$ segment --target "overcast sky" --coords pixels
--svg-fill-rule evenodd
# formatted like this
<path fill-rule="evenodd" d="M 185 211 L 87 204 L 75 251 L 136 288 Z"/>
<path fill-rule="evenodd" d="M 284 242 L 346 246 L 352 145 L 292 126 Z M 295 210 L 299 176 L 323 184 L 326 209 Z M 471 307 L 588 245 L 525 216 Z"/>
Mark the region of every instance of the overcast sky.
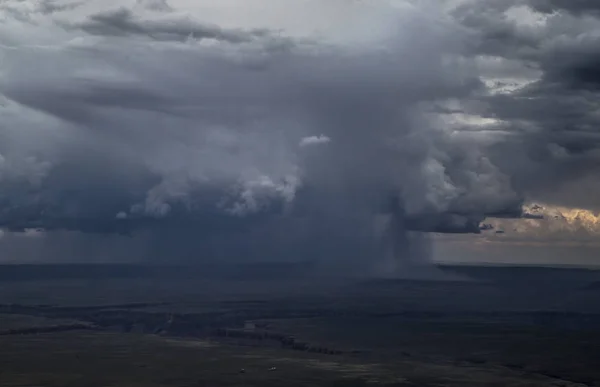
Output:
<path fill-rule="evenodd" d="M 446 261 L 593 264 L 600 249 L 600 139 L 597 127 L 600 122 L 600 5 L 594 1 L 530 0 L 363 1 L 357 0 L 45 0 L 5 0 L 0 3 L 0 227 L 0 260 L 14 262 L 45 261 L 193 261 L 207 259 L 297 260 L 303 258 L 332 261 L 337 265 L 378 259 L 381 229 L 393 233 L 404 255 Z"/>

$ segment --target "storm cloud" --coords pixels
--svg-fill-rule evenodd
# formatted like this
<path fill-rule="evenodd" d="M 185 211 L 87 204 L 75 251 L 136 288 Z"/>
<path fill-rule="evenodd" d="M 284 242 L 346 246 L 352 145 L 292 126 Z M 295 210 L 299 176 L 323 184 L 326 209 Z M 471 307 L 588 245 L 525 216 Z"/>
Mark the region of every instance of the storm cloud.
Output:
<path fill-rule="evenodd" d="M 600 52 L 598 36 L 600 21 L 597 14 L 585 12 L 594 8 L 592 2 L 533 1 L 527 2 L 504 1 L 484 10 L 484 3 L 467 2 L 453 11 L 458 20 L 480 38 L 472 54 L 479 58 L 480 67 L 492 92 L 478 100 L 476 105 L 482 115 L 496 121 L 495 126 L 506 133 L 508 140 L 497 144 L 496 151 L 500 154 L 510 152 L 510 160 L 499 161 L 499 167 L 512 177 L 516 189 L 527 194 L 529 200 L 547 200 L 555 204 L 598 209 L 596 181 L 598 168 L 598 94 L 597 59 Z"/>
<path fill-rule="evenodd" d="M 597 80 L 594 74 L 595 18 L 576 24 L 580 14 L 572 10 L 551 12 L 532 2 L 527 14 L 539 14 L 543 22 L 525 25 L 510 1 L 486 8 L 469 2 L 446 8 L 428 2 L 312 3 L 314 15 L 342 15 L 354 24 L 334 19 L 315 34 L 307 18 L 306 30 L 293 23 L 293 6 L 275 21 L 243 22 L 218 18 L 203 1 L 196 9 L 183 2 L 37 2 L 8 1 L 0 5 L 0 95 L 0 225 L 8 230 L 43 229 L 48 239 L 66 232 L 133 235 L 136 254 L 152 260 L 216 258 L 244 255 L 251 259 L 288 256 L 363 261 L 382 254 L 382 240 L 392 238 L 396 256 L 427 256 L 427 237 L 417 233 L 480 233 L 480 223 L 488 216 L 521 217 L 524 200 L 584 201 L 587 206 L 596 206 L 591 196 L 566 193 L 553 198 L 546 192 L 560 192 L 574 182 L 590 179 L 596 171 Z M 263 6 L 284 12 L 266 0 Z"/>

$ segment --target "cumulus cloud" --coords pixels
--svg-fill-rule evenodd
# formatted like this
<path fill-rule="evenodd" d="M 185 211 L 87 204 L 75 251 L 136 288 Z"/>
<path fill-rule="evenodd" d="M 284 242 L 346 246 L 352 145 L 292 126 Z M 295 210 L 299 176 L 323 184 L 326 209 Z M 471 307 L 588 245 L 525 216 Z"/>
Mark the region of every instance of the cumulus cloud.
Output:
<path fill-rule="evenodd" d="M 565 26 L 578 16 L 574 13 L 552 14 L 530 24 L 508 0 L 489 8 L 471 3 L 443 9 L 427 2 L 415 4 L 398 2 L 315 4 L 315 11 L 332 17 L 326 28 L 314 18 L 295 25 L 292 12 L 266 0 L 260 5 L 278 11 L 277 21 L 267 20 L 261 13 L 243 22 L 219 6 L 198 1 L 197 8 L 163 1 L 113 2 L 6 2 L 0 5 L 1 18 L 0 125 L 0 225 L 10 229 L 40 228 L 109 233 L 150 233 L 192 260 L 195 253 L 264 255 L 374 256 L 377 244 L 370 225 L 376 213 L 390 213 L 395 219 L 389 227 L 405 245 L 426 243 L 408 236 L 411 231 L 478 233 L 485 216 L 519 217 L 524 199 L 590 175 L 595 162 L 594 105 L 593 55 L 585 54 L 594 47 L 593 20 L 570 30 Z M 345 27 L 332 16 L 342 14 L 358 23 Z M 405 255 L 416 251 L 398 248 Z"/>
<path fill-rule="evenodd" d="M 317 136 L 311 136 L 305 137 L 300 140 L 299 146 L 302 147 L 310 146 L 314 145 L 325 144 L 329 143 L 331 140 L 330 138 L 324 135 L 319 135 Z"/>

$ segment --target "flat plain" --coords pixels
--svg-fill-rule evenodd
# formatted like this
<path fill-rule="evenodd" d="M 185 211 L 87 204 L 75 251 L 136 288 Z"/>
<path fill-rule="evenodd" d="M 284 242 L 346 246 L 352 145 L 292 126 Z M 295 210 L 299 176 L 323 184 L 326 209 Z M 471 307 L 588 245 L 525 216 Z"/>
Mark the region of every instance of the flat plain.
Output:
<path fill-rule="evenodd" d="M 262 265 L 241 267 L 180 268 L 110 265 L 0 266 L 0 386 L 441 386 L 600 386 L 600 307 L 599 272 L 587 270 L 524 268 L 439 267 L 453 280 L 364 279 L 312 275 L 295 267 Z"/>

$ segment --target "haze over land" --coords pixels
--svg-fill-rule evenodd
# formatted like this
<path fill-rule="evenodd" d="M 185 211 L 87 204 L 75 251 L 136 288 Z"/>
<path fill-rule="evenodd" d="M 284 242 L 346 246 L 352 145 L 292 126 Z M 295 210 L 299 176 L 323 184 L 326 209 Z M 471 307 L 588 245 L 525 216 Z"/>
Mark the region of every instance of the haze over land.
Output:
<path fill-rule="evenodd" d="M 434 244 L 440 260 L 592 264 L 597 253 L 599 224 L 598 79 L 599 6 L 592 3 L 551 0 L 429 1 L 219 1 L 6 1 L 0 4 L 0 219 L 0 258 L 6 262 L 107 261 L 127 262 L 280 261 L 314 260 L 336 268 L 364 269 L 390 255 L 410 264 L 430 261 Z"/>

